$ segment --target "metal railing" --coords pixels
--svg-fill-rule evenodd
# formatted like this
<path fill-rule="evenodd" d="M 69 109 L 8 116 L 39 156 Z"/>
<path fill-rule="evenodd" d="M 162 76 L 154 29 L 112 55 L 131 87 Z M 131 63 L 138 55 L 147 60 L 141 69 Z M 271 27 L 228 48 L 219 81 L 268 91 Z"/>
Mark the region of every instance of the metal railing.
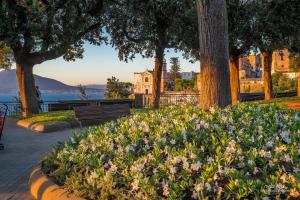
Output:
<path fill-rule="evenodd" d="M 7 101 L 5 102 L 0 102 L 0 104 L 2 104 L 6 105 L 8 109 L 7 110 L 7 116 L 21 115 L 22 113 L 21 104 L 17 102 Z M 55 103 L 57 103 L 57 101 L 46 101 L 41 104 L 41 108 L 42 112 L 49 112 L 49 105 Z"/>
<path fill-rule="evenodd" d="M 160 97 L 160 106 L 178 105 L 187 103 L 195 105 L 198 104 L 200 96 L 199 94 L 161 94 Z M 143 94 L 142 100 L 143 102 L 143 106 L 145 107 L 149 107 L 150 105 L 150 101 L 151 95 L 149 94 Z"/>

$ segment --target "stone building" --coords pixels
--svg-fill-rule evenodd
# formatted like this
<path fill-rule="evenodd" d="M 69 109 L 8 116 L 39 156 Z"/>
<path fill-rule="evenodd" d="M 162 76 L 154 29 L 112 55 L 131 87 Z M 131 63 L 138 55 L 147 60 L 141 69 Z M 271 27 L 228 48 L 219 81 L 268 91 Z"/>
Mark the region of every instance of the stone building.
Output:
<path fill-rule="evenodd" d="M 252 55 L 241 57 L 239 61 L 239 70 L 240 78 L 243 79 L 262 78 L 262 56 L 263 55 L 260 54 L 256 55 Z M 290 78 L 296 78 L 297 74 L 291 69 L 290 64 L 289 51 L 286 49 L 282 50 L 278 50 L 273 53 L 272 58 L 272 74 L 275 73 L 283 73 L 287 74 Z"/>
<path fill-rule="evenodd" d="M 134 93 L 137 94 L 152 94 L 153 76 L 153 70 L 150 70 L 146 69 L 146 71 L 142 72 L 135 72 L 134 75 Z M 167 70 L 167 66 L 165 62 L 163 66 L 161 85 L 161 92 L 162 94 L 165 90 L 164 86 L 167 81 L 168 77 Z"/>
<path fill-rule="evenodd" d="M 180 75 L 182 79 L 188 80 L 192 79 L 198 75 L 199 73 L 192 71 L 190 72 L 181 72 Z"/>

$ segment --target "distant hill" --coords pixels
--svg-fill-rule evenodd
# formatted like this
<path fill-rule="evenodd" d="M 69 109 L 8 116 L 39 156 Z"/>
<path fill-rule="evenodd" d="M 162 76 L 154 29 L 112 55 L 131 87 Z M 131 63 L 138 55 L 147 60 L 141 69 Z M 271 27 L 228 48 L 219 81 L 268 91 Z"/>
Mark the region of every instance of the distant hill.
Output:
<path fill-rule="evenodd" d="M 63 83 L 54 79 L 52 79 L 36 75 L 34 75 L 35 79 L 36 85 L 38 85 L 40 89 L 44 92 L 50 92 L 48 93 L 55 92 L 60 92 L 67 93 L 78 92 L 78 90 L 76 86 L 71 86 Z M 18 88 L 16 76 L 16 70 L 12 69 L 14 70 L 6 70 L 0 71 L 0 93 L 8 93 L 12 92 L 14 93 L 18 91 Z M 87 92 L 98 92 L 103 91 L 105 90 L 105 86 L 101 87 L 93 88 L 87 87 Z"/>

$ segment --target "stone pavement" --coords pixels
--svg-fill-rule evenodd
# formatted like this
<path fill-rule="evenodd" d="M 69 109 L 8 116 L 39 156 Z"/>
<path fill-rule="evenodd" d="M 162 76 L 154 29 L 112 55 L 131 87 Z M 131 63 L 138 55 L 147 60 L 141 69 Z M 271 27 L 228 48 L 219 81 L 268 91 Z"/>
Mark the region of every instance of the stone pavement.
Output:
<path fill-rule="evenodd" d="M 2 140 L 0 142 L 4 144 L 5 148 L 4 150 L 0 151 L 0 200 L 33 200 L 28 190 L 27 182 L 33 166 L 42 158 L 44 154 L 51 150 L 53 146 L 59 141 L 63 141 L 67 139 L 72 135 L 72 131 L 68 130 L 59 132 L 49 133 L 43 133 L 41 134 L 33 132 L 24 128 L 18 127 L 16 125 L 16 121 L 10 119 L 6 121 Z"/>

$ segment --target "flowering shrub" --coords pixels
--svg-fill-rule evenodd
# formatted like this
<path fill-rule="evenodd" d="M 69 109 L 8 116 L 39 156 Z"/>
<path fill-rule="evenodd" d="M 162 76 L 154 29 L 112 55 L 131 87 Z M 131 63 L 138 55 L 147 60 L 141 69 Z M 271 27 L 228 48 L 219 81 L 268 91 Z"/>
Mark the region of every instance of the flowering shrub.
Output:
<path fill-rule="evenodd" d="M 300 113 L 293 111 L 281 110 L 274 106 L 265 106 L 241 104 L 221 110 L 213 108 L 206 112 L 200 110 L 196 107 L 186 105 L 161 109 L 157 111 L 139 112 L 129 117 L 86 130 L 81 133 L 76 133 L 72 139 L 64 144 L 59 145 L 43 160 L 43 169 L 45 173 L 54 178 L 58 183 L 63 184 L 72 192 L 88 199 L 203 199 L 207 198 L 234 199 L 246 198 L 251 199 L 300 198 Z"/>

